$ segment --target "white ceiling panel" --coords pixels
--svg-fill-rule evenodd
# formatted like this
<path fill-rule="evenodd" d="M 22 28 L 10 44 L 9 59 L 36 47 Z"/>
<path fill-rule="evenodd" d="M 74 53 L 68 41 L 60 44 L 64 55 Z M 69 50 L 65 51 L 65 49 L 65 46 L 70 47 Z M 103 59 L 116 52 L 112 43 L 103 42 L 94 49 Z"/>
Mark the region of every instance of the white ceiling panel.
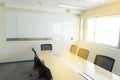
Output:
<path fill-rule="evenodd" d="M 76 12 L 76 10 L 80 12 L 87 9 L 97 6 L 107 3 L 115 1 L 118 1 L 116 0 L 0 0 L 0 2 L 2 2 L 6 4 L 4 5 L 10 6 L 14 6 L 15 7 L 20 6 L 25 8 L 26 7 L 31 7 L 29 8 L 33 7 L 36 8 L 34 7 L 39 8 L 46 8 L 60 10 L 58 9 L 62 10 L 60 9 L 67 10 L 75 10 Z M 66 5 L 80 7 L 76 9 L 75 8 L 61 7 L 58 6 L 58 4 L 62 4 Z"/>

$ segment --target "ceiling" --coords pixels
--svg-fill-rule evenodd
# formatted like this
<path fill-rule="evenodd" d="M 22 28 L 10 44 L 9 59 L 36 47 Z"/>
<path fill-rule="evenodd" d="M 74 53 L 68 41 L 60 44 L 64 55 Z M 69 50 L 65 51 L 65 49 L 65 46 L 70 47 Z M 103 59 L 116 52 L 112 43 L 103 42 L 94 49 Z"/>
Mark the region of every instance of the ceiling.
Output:
<path fill-rule="evenodd" d="M 0 2 L 5 4 L 5 6 L 10 7 L 21 8 L 25 8 L 40 9 L 46 10 L 50 9 L 48 10 L 59 11 L 63 11 L 70 12 L 70 11 L 75 13 L 79 13 L 83 11 L 84 10 L 92 8 L 96 6 L 97 6 L 108 3 L 115 1 L 118 1 L 116 0 L 0 0 Z M 57 6 L 60 4 L 68 5 L 72 6 L 76 6 L 78 8 L 73 8 L 63 7 Z"/>

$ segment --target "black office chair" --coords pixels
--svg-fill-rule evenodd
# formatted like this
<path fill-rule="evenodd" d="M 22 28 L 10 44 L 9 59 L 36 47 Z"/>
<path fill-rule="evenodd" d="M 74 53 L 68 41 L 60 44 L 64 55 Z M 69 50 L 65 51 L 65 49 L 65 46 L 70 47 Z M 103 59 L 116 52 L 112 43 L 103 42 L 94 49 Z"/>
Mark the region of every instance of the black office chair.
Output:
<path fill-rule="evenodd" d="M 32 50 L 34 53 L 34 69 L 37 69 L 38 68 L 40 63 L 40 59 L 38 57 L 34 48 L 32 48 Z"/>
<path fill-rule="evenodd" d="M 94 64 L 95 64 L 111 72 L 112 72 L 112 70 L 115 60 L 112 58 L 107 56 L 101 55 L 96 55 L 95 61 Z"/>
<path fill-rule="evenodd" d="M 39 74 L 37 75 L 39 75 L 39 79 L 41 79 L 41 78 L 45 80 L 52 80 L 52 75 L 49 68 L 46 67 L 43 60 L 41 62 L 40 57 L 39 59 L 34 48 L 32 48 L 32 52 L 33 51 L 35 56 L 34 57 L 34 69 L 38 69 L 37 70 Z M 32 74 L 29 74 L 30 77 L 32 77 Z"/>
<path fill-rule="evenodd" d="M 41 44 L 40 46 L 42 51 L 45 50 L 52 50 L 52 44 Z"/>
<path fill-rule="evenodd" d="M 43 64 L 39 66 L 39 79 L 49 80 L 53 80 L 51 72 L 49 68 L 45 66 L 46 65 L 42 63 L 44 62 L 40 62 Z"/>

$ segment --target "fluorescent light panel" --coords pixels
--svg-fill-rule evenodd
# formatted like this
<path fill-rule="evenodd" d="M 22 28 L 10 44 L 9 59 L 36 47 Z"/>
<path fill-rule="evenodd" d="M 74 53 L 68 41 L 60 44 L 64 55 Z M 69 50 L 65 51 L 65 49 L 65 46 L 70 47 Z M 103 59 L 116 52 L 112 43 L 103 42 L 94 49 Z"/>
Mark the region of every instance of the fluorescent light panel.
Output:
<path fill-rule="evenodd" d="M 95 3 L 100 2 L 105 2 L 110 0 L 84 0 L 86 1 Z"/>
<path fill-rule="evenodd" d="M 66 4 L 59 3 L 57 6 L 65 8 L 76 9 L 81 9 L 81 7 L 77 6 L 70 5 Z"/>

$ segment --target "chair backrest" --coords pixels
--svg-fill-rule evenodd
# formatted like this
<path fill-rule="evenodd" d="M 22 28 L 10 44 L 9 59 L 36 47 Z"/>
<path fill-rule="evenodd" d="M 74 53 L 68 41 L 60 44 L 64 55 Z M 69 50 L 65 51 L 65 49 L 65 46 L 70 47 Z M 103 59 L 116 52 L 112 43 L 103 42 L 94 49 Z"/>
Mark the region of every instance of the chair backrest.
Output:
<path fill-rule="evenodd" d="M 70 52 L 74 54 L 76 54 L 77 50 L 77 45 L 71 45 Z"/>
<path fill-rule="evenodd" d="M 41 44 L 41 50 L 52 50 L 52 44 Z"/>
<path fill-rule="evenodd" d="M 93 63 L 111 72 L 115 61 L 113 58 L 107 56 L 101 55 L 96 55 L 95 62 Z"/>
<path fill-rule="evenodd" d="M 80 48 L 78 51 L 77 56 L 81 57 L 85 59 L 87 59 L 88 58 L 89 52 L 87 49 Z"/>
<path fill-rule="evenodd" d="M 34 48 L 32 48 L 32 50 L 36 56 L 36 52 Z"/>
<path fill-rule="evenodd" d="M 36 52 L 34 48 L 32 48 L 32 50 L 34 53 L 34 57 L 35 59 L 39 59 L 40 60 L 38 57 Z"/>

